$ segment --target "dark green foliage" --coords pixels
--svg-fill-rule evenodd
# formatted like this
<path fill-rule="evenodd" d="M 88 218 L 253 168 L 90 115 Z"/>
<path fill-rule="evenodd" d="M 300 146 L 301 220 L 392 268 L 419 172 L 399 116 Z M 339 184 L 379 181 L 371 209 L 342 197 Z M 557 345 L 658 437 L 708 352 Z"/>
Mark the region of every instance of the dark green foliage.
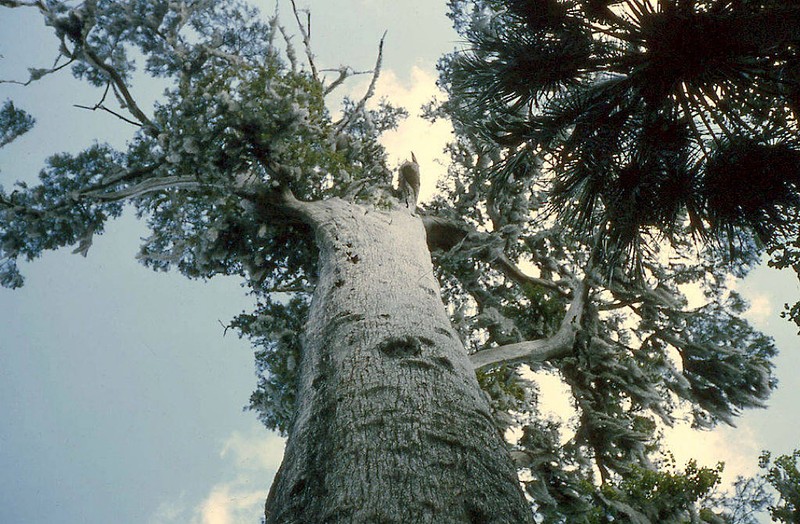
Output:
<path fill-rule="evenodd" d="M 605 516 L 606 521 L 611 516 L 614 521 L 634 521 L 630 508 L 640 508 L 641 515 L 653 523 L 680 523 L 691 522 L 695 504 L 706 496 L 720 482 L 721 464 L 715 468 L 699 467 L 693 462 L 689 462 L 684 471 L 668 471 L 673 467 L 658 471 L 642 468 L 635 468 L 613 489 L 606 489 L 604 494 L 610 507 Z"/>
<path fill-rule="evenodd" d="M 724 228 L 730 237 L 741 231 L 752 231 L 765 241 L 769 241 L 774 232 L 790 230 L 797 217 L 793 211 L 800 203 L 800 154 L 793 143 L 764 144 L 753 140 L 739 139 L 721 141 L 709 160 L 699 193 L 707 210 L 707 215 L 710 222 Z"/>
<path fill-rule="evenodd" d="M 536 511 L 544 522 L 563 522 L 581 524 L 597 524 L 609 522 L 665 523 L 680 524 L 707 520 L 702 515 L 715 515 L 710 508 L 710 497 L 719 483 L 722 464 L 714 468 L 700 467 L 690 461 L 682 471 L 670 460 L 660 464 L 658 469 L 633 466 L 624 477 L 618 477 L 598 487 L 593 480 L 592 468 L 569 445 L 558 449 L 558 428 L 551 423 L 536 426 L 530 425 L 525 427 L 520 443 L 524 450 L 518 455 L 525 466 L 523 470 L 532 479 L 525 482 L 527 492 L 536 502 Z"/>
<path fill-rule="evenodd" d="M 501 367 L 478 375 L 482 385 L 490 394 L 501 428 L 520 426 L 523 434 L 514 447 L 526 488 L 546 522 L 602 522 L 607 514 L 624 521 L 626 511 L 669 522 L 685 522 L 701 494 L 707 495 L 712 486 L 704 475 L 663 471 L 653 460 L 663 446 L 658 437 L 660 425 L 672 423 L 677 411 L 689 409 L 697 426 L 712 427 L 719 422 L 731 423 L 741 409 L 760 406 L 775 385 L 770 362 L 776 351 L 771 341 L 739 318 L 747 307 L 738 296 L 726 290 L 728 274 L 745 275 L 755 262 L 750 252 L 722 261 L 718 251 L 705 251 L 699 259 L 694 244 L 685 236 L 676 236 L 674 251 L 660 263 L 650 260 L 643 266 L 647 282 L 630 279 L 609 260 L 591 259 L 595 238 L 577 235 L 541 218 L 549 203 L 539 184 L 515 171 L 507 174 L 510 184 L 501 185 L 493 178 L 506 163 L 489 138 L 464 125 L 449 150 L 453 161 L 439 197 L 427 212 L 462 220 L 485 234 L 471 233 L 444 252 L 434 253 L 455 325 L 475 351 L 498 345 L 551 336 L 559 329 L 569 298 L 563 294 L 574 280 L 588 282 L 590 302 L 584 308 L 581 330 L 569 354 L 548 362 L 530 362 L 535 377 L 554 373 L 567 387 L 577 413 L 569 426 L 542 417 L 538 410 L 539 392 L 526 373 L 519 377 L 519 368 Z M 657 493 L 661 506 L 636 493 L 625 494 L 620 482 L 633 477 L 664 484 Z M 550 288 L 533 281 L 518 282 L 497 262 L 501 251 L 531 274 L 558 285 Z M 689 308 L 679 286 L 700 285 L 709 301 L 705 306 Z M 438 115 L 452 113 L 457 123 L 464 117 L 458 98 L 440 106 Z M 669 493 L 670 483 L 688 482 L 679 504 Z M 674 509 L 668 518 L 655 509 Z"/>
<path fill-rule="evenodd" d="M 480 377 L 490 390 L 504 428 L 513 421 L 523 429 L 514 449 L 525 485 L 545 522 L 684 522 L 717 516 L 705 502 L 719 479 L 719 470 L 689 466 L 682 473 L 659 462 L 660 428 L 689 413 L 698 428 L 733 422 L 742 409 L 761 406 L 775 386 L 771 361 L 776 352 L 773 342 L 740 318 L 748 306 L 727 288 L 729 275 L 744 276 L 756 262 L 765 239 L 786 234 L 788 223 L 775 221 L 756 231 L 751 216 L 790 208 L 795 187 L 788 169 L 775 165 L 761 180 L 782 178 L 785 198 L 769 194 L 743 211 L 724 212 L 720 162 L 727 135 L 697 130 L 684 116 L 681 102 L 662 91 L 679 88 L 658 82 L 653 69 L 638 72 L 641 81 L 654 84 L 649 92 L 641 91 L 623 72 L 634 66 L 624 58 L 629 50 L 610 34 L 600 35 L 598 27 L 616 21 L 604 8 L 617 2 L 499 1 L 451 2 L 453 20 L 471 47 L 443 59 L 439 66 L 450 100 L 426 109 L 431 118 L 451 117 L 458 138 L 449 147 L 452 164 L 441 195 L 427 211 L 466 222 L 487 237 L 472 234 L 435 256 L 456 326 L 474 350 L 554 335 L 579 281 L 589 287 L 579 332 L 569 353 L 546 362 L 530 361 L 533 377 L 555 374 L 567 388 L 576 412 L 569 425 L 546 419 L 538 411 L 539 396 L 527 401 L 514 395 L 521 384 L 508 367 Z M 791 141 L 767 139 L 764 132 L 748 142 L 759 154 L 792 155 Z M 499 262 L 501 252 L 527 272 L 555 285 L 522 281 Z M 697 82 L 709 82 L 691 64 L 659 63 Z M 687 284 L 701 288 L 707 303 L 689 308 L 683 292 Z M 653 105 L 658 97 L 671 98 L 656 110 Z M 695 243 L 698 235 L 711 240 L 706 247 Z M 754 184 L 748 180 L 739 180 L 743 193 Z M 658 244 L 667 235 L 672 245 Z M 746 151 L 740 140 L 735 151 Z"/>
<path fill-rule="evenodd" d="M 48 166 L 39 174 L 40 184 L 31 188 L 20 182 L 9 195 L 0 191 L 0 223 L 4 224 L 0 232 L 0 282 L 3 286 L 14 288 L 22 285 L 23 278 L 18 271 L 15 261 L 19 256 L 30 261 L 45 251 L 77 243 L 90 244 L 93 235 L 102 233 L 105 221 L 119 216 L 122 210 L 121 203 L 112 202 L 89 205 L 79 200 L 80 193 L 83 188 L 95 184 L 104 177 L 125 170 L 125 158 L 106 145 L 95 145 L 75 156 L 64 154 L 52 156 L 48 161 Z"/>
<path fill-rule="evenodd" d="M 302 356 L 300 335 L 307 316 L 309 302 L 302 298 L 294 298 L 285 303 L 268 299 L 264 303 L 260 304 L 255 312 L 242 314 L 232 322 L 232 326 L 238 329 L 242 335 L 251 339 L 256 347 L 256 372 L 258 383 L 255 392 L 251 395 L 249 409 L 257 412 L 261 421 L 268 428 L 286 434 L 293 418 L 296 395 L 296 370 Z"/>
<path fill-rule="evenodd" d="M 7 145 L 20 136 L 24 134 L 32 128 L 35 122 L 34 118 L 22 110 L 17 108 L 11 100 L 7 100 L 0 110 L 0 147 Z"/>
<path fill-rule="evenodd" d="M 673 237 L 688 224 L 696 234 L 730 245 L 753 232 L 766 242 L 793 220 L 798 201 L 796 166 L 797 131 L 795 110 L 798 106 L 800 58 L 797 49 L 800 8 L 792 1 L 746 2 L 666 0 L 662 1 L 548 0 L 455 0 L 451 2 L 457 27 L 470 44 L 465 51 L 447 57 L 441 64 L 443 84 L 450 93 L 458 125 L 473 129 L 503 149 L 504 162 L 498 165 L 492 179 L 495 185 L 518 185 L 507 173 L 523 161 L 531 166 L 526 175 L 538 179 L 550 192 L 551 210 L 567 225 L 582 231 L 600 231 L 607 235 L 606 254 L 640 269 L 649 231 Z"/>
<path fill-rule="evenodd" d="M 778 501 L 769 508 L 773 521 L 788 524 L 800 523 L 800 468 L 800 450 L 795 450 L 792 454 L 779 456 L 773 460 L 770 453 L 766 452 L 760 457 L 760 467 L 766 471 L 765 478 L 770 485 L 778 494 Z"/>

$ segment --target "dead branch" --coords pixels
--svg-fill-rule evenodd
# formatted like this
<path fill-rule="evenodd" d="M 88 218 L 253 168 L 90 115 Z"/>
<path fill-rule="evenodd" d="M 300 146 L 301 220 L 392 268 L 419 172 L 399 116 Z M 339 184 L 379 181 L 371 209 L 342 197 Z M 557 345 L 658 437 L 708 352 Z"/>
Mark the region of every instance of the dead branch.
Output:
<path fill-rule="evenodd" d="M 314 55 L 311 46 L 311 16 L 309 11 L 305 10 L 307 17 L 307 24 L 305 27 L 300 18 L 300 10 L 297 8 L 295 0 L 291 0 L 292 8 L 299 30 L 303 39 L 303 42 L 307 58 L 314 79 L 319 80 L 314 60 Z"/>
<path fill-rule="evenodd" d="M 375 66 L 373 70 L 373 75 L 367 90 L 362 98 L 351 113 L 336 124 L 336 134 L 341 133 L 352 121 L 355 116 L 363 112 L 367 102 L 374 96 L 377 82 L 381 72 L 383 56 L 383 51 L 384 43 L 387 32 L 384 32 L 379 44 L 379 48 Z"/>
<path fill-rule="evenodd" d="M 374 70 L 362 71 L 356 71 L 348 66 L 342 66 L 337 69 L 324 69 L 319 71 L 324 72 L 338 72 L 339 76 L 327 87 L 324 90 L 323 95 L 326 96 L 340 86 L 344 81 L 353 76 L 368 74 L 372 74 Z"/>
<path fill-rule="evenodd" d="M 296 52 L 294 47 L 291 43 L 291 37 L 288 33 L 284 26 L 278 25 L 280 31 L 286 45 L 286 54 L 290 64 L 292 72 L 296 72 L 298 68 L 297 61 L 297 57 Z"/>
<path fill-rule="evenodd" d="M 128 118 L 113 110 L 112 110 L 103 104 L 111 87 L 110 81 L 107 85 L 101 98 L 94 106 L 85 106 L 74 103 L 74 107 L 95 111 L 100 110 L 105 111 L 122 120 L 130 124 L 141 127 L 141 123 Z"/>
<path fill-rule="evenodd" d="M 124 80 L 117 70 L 102 61 L 89 47 L 84 45 L 84 53 L 90 64 L 101 70 L 107 74 L 113 84 L 114 92 L 120 94 L 124 102 L 123 106 L 128 109 L 135 118 L 140 122 L 142 126 L 149 128 L 152 132 L 156 132 L 158 128 L 145 114 L 139 107 L 135 100 L 132 96 Z"/>
<path fill-rule="evenodd" d="M 27 86 L 34 82 L 39 80 L 46 76 L 57 72 L 70 65 L 76 60 L 72 59 L 59 66 L 55 66 L 49 69 L 31 69 L 29 79 L 25 82 L 14 80 L 0 80 L 0 84 L 7 83 L 16 85 Z"/>

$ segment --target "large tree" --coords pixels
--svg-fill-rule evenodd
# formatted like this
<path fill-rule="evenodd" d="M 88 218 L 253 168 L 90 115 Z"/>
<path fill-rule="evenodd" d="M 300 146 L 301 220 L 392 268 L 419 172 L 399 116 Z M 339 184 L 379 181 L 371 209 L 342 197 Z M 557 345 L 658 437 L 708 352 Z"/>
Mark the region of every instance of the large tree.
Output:
<path fill-rule="evenodd" d="M 693 517 L 696 501 L 716 483 L 715 471 L 689 466 L 683 474 L 660 470 L 658 428 L 687 412 L 698 427 L 730 422 L 744 408 L 761 406 L 772 388 L 772 342 L 739 318 L 746 304 L 724 286 L 729 273 L 745 274 L 758 252 L 741 248 L 721 262 L 719 250 L 697 250 L 677 220 L 670 222 L 673 244 L 635 257 L 634 272 L 618 248 L 632 236 L 598 228 L 621 215 L 607 206 L 558 200 L 591 227 L 575 228 L 548 219 L 550 197 L 539 175 L 553 166 L 550 158 L 514 154 L 531 138 L 498 144 L 482 124 L 506 117 L 499 107 L 481 111 L 457 89 L 451 89 L 452 102 L 430 113 L 454 118 L 459 138 L 450 148 L 453 163 L 434 203 L 418 207 L 419 167 L 412 158 L 400 167 L 395 185 L 378 137 L 404 114 L 386 102 L 369 109 L 375 80 L 361 100 L 344 100 L 342 113 L 333 117 L 325 101 L 352 72 L 348 67 L 326 80 L 308 45 L 310 28 L 296 8 L 296 40 L 275 16 L 261 19 L 253 9 L 237 1 L 0 1 L 0 6 L 36 9 L 59 38 L 59 61 L 50 69 L 31 69 L 31 82 L 66 69 L 99 89 L 97 108 L 138 128 L 124 151 L 96 143 L 77 155 L 56 154 L 48 160 L 37 185 L 0 193 L 0 278 L 10 288 L 23 284 L 15 261 L 68 245 L 84 255 L 108 219 L 118 217 L 127 202 L 152 229 L 141 248 L 140 261 L 157 270 L 175 269 L 190 278 L 239 274 L 259 302 L 257 310 L 240 316 L 232 323 L 257 344 L 261 379 L 251 401 L 266 425 L 289 435 L 285 458 L 267 499 L 266 522 L 532 522 L 531 504 L 542 516 L 589 522 L 604 518 L 659 522 Z M 540 417 L 532 375 L 554 373 L 569 387 L 577 413 L 573 428 Z M 142 107 L 133 95 L 137 61 L 167 89 L 153 108 Z M 33 119 L 8 101 L 0 114 L 0 145 L 30 129 Z M 681 290 L 691 283 L 705 291 L 706 303 L 690 309 Z M 487 9 L 503 7 L 498 3 L 475 10 L 497 28 L 508 22 Z M 447 85 L 459 87 L 457 60 L 445 63 Z M 475 28 L 455 1 L 453 13 L 460 28 Z M 555 135 L 596 143 L 564 126 Z M 511 448 L 503 438 L 512 426 L 521 432 Z"/>

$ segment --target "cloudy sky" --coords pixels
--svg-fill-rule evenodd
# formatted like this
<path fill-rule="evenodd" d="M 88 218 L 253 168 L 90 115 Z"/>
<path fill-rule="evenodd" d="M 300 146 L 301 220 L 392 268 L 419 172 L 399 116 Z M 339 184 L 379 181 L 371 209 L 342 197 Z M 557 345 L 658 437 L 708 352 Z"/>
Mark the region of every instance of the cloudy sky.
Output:
<path fill-rule="evenodd" d="M 25 288 L 0 291 L 0 522 L 34 524 L 167 523 L 237 524 L 258 522 L 266 492 L 282 455 L 283 441 L 260 426 L 252 413 L 242 411 L 255 384 L 251 347 L 229 332 L 226 337 L 222 325 L 252 304 L 235 279 L 219 279 L 206 283 L 189 281 L 177 275 L 152 273 L 133 260 L 145 228 L 128 214 L 97 239 L 85 259 L 64 249 L 24 266 Z M 444 123 L 431 126 L 416 116 L 419 106 L 435 94 L 435 61 L 459 43 L 445 16 L 445 1 L 418 0 L 298 0 L 313 11 L 313 40 L 319 67 L 336 67 L 345 63 L 359 69 L 371 69 L 381 34 L 388 30 L 380 92 L 410 110 L 413 116 L 385 141 L 396 164 L 414 151 L 422 166 L 427 195 L 443 167 L 435 161 L 450 132 Z M 693 456 L 710 465 L 724 459 L 732 473 L 753 473 L 761 448 L 785 453 L 800 445 L 799 379 L 800 357 L 794 328 L 778 317 L 783 304 L 800 298 L 797 279 L 763 268 L 737 287 L 753 303 L 748 318 L 775 338 L 782 352 L 777 363 L 781 385 L 766 411 L 746 413 L 737 427 L 699 434 L 680 427 L 670 435 L 680 462 Z M 62 75 L 25 88 L 0 83 L 0 102 L 11 97 L 38 119 L 36 129 L 0 152 L 0 183 L 7 187 L 16 179 L 33 181 L 46 153 L 79 150 L 97 139 L 121 146 L 131 131 L 115 118 L 74 108 L 73 104 L 92 105 L 97 97 Z M 25 79 L 27 66 L 46 67 L 54 59 L 55 40 L 32 11 L 0 9 L 0 79 Z M 548 409 L 560 409 L 557 386 L 544 389 Z M 146 86 L 133 90 L 139 100 L 150 101 L 159 94 Z M 346 89 L 361 93 L 367 78 L 354 81 Z M 272 2 L 259 2 L 270 11 Z"/>

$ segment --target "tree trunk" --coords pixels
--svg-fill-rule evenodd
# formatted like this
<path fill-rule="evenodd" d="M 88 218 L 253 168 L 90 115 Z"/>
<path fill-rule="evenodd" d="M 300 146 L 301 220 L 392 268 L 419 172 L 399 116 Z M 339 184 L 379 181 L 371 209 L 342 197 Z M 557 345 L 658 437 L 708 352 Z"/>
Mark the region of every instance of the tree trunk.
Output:
<path fill-rule="evenodd" d="M 422 222 L 405 211 L 374 211 L 336 199 L 302 206 L 314 228 L 320 252 L 319 279 L 306 326 L 298 390 L 297 414 L 290 432 L 284 459 L 267 500 L 266 523 L 533 523 L 532 512 L 521 491 L 514 468 L 478 383 L 462 342 L 451 327 L 434 277 Z"/>

